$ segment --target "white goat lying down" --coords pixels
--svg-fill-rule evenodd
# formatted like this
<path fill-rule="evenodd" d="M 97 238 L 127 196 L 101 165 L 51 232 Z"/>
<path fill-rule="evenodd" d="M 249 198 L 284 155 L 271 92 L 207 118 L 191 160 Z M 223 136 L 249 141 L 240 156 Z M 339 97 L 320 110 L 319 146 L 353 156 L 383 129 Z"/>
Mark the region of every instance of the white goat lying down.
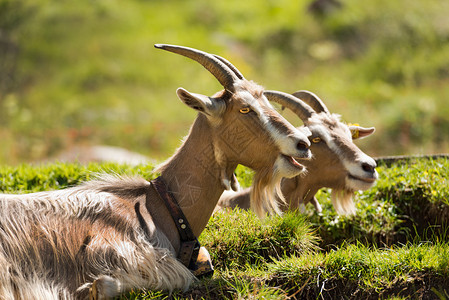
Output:
<path fill-rule="evenodd" d="M 104 299 L 115 296 L 133 288 L 166 289 L 187 289 L 194 279 L 190 270 L 177 257 L 187 254 L 182 237 L 187 226 L 197 238 L 205 227 L 224 189 L 235 185 L 234 170 L 239 163 L 256 170 L 254 206 L 259 213 L 279 210 L 274 195 L 274 187 L 280 184 L 281 176 L 292 177 L 304 172 L 304 168 L 295 158 L 309 159 L 311 155 L 307 136 L 289 123 L 270 105 L 262 87 L 245 79 L 236 68 L 223 58 L 190 48 L 167 45 L 154 45 L 197 61 L 217 78 L 225 89 L 211 97 L 191 93 L 179 87 L 176 94 L 185 104 L 199 112 L 184 142 L 172 157 L 159 167 L 160 179 L 167 187 L 167 192 L 175 197 L 185 218 L 174 220 L 157 185 L 140 178 L 120 178 L 108 176 L 75 187 L 57 191 L 20 195 L 0 195 L 0 299 Z M 190 253 L 199 248 L 189 249 Z M 191 263 L 194 256 L 189 255 Z"/>
<path fill-rule="evenodd" d="M 354 214 L 355 208 L 352 198 L 353 191 L 365 190 L 371 187 L 378 177 L 375 160 L 363 153 L 352 141 L 356 139 L 365 137 L 375 132 L 374 128 L 365 128 L 353 125 L 347 125 L 341 122 L 338 115 L 330 114 L 323 102 L 313 93 L 306 91 L 299 91 L 293 94 L 297 99 L 295 106 L 285 102 L 284 106 L 291 108 L 303 121 L 306 127 L 308 127 L 312 134 L 309 138 L 311 142 L 312 160 L 302 162 L 308 170 L 295 177 L 282 180 L 282 192 L 287 203 L 282 208 L 293 210 L 298 209 L 303 210 L 305 204 L 311 202 L 319 213 L 322 209 L 315 196 L 318 190 L 323 187 L 332 188 L 332 202 L 334 207 L 339 214 Z M 228 207 L 233 208 L 237 206 L 244 209 L 249 209 L 251 205 L 249 196 L 251 187 L 237 192 L 225 191 L 218 203 L 217 210 Z"/>

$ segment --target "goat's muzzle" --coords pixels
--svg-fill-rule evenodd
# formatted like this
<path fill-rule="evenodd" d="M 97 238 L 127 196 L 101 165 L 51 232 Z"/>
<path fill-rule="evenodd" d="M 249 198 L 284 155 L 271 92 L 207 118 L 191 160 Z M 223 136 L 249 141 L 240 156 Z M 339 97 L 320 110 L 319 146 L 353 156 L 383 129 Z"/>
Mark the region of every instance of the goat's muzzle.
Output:
<path fill-rule="evenodd" d="M 372 159 L 370 159 L 365 161 L 354 164 L 348 173 L 346 182 L 348 187 L 354 190 L 365 190 L 373 186 L 373 185 L 378 178 L 378 174 L 376 170 L 377 163 Z"/>

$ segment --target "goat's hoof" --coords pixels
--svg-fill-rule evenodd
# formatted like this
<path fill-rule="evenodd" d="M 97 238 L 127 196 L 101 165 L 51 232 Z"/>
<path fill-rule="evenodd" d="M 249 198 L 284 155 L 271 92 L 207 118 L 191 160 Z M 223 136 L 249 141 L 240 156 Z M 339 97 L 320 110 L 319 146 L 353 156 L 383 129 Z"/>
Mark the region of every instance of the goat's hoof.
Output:
<path fill-rule="evenodd" d="M 111 277 L 103 275 L 101 276 L 93 282 L 89 290 L 89 300 L 106 300 L 114 298 L 120 294 L 120 286 L 119 282 Z"/>

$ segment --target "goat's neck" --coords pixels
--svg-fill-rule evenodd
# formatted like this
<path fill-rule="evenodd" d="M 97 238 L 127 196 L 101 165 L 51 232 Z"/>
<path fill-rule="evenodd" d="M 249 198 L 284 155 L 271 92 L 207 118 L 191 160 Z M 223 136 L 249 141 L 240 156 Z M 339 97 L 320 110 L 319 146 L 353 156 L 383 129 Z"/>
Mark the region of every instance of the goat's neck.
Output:
<path fill-rule="evenodd" d="M 224 189 L 222 183 L 222 175 L 228 173 L 230 177 L 237 165 L 224 165 L 218 162 L 215 155 L 213 131 L 210 124 L 204 115 L 199 114 L 192 127 L 188 136 L 183 144 L 177 151 L 173 157 L 166 163 L 161 172 L 161 176 L 166 182 L 170 190 L 176 198 L 190 225 L 194 234 L 198 237 L 205 227 Z"/>

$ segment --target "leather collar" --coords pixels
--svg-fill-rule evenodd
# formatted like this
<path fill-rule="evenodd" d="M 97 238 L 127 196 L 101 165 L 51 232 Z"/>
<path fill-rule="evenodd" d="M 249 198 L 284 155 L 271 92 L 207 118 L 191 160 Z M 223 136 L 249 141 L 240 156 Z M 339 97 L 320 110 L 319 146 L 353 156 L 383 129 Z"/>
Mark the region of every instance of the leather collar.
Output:
<path fill-rule="evenodd" d="M 151 185 L 157 193 L 162 201 L 166 206 L 172 217 L 180 236 L 180 250 L 177 257 L 190 271 L 196 270 L 196 265 L 200 248 L 200 244 L 196 236 L 194 235 L 188 222 L 178 203 L 172 193 L 168 189 L 166 184 L 160 176 L 155 179 L 150 181 Z"/>

